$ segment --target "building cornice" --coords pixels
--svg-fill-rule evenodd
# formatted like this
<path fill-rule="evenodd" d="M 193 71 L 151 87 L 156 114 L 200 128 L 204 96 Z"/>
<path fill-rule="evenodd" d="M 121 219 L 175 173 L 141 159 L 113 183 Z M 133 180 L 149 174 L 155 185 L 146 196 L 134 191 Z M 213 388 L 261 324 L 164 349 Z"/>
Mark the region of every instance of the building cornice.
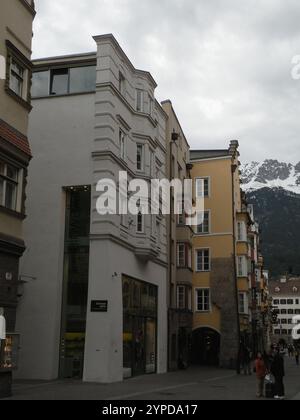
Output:
<path fill-rule="evenodd" d="M 147 78 L 154 88 L 154 90 L 157 86 L 157 83 L 149 72 L 142 70 L 136 69 L 116 39 L 113 35 L 114 34 L 106 34 L 102 35 L 94 36 L 93 38 L 97 44 L 106 42 L 113 45 L 116 50 L 121 58 L 123 58 L 126 63 L 131 70 L 132 71 L 136 74 Z"/>

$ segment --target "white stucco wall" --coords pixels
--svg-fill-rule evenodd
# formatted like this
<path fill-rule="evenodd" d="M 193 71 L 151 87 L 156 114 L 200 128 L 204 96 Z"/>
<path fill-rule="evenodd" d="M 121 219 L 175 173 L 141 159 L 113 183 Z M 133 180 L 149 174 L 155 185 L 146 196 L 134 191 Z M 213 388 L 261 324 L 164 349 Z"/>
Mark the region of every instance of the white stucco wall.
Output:
<path fill-rule="evenodd" d="M 91 175 L 91 148 L 93 136 L 94 94 L 34 100 L 30 121 L 29 136 L 34 157 L 29 168 L 26 205 L 28 216 L 24 224 L 25 238 L 27 249 L 21 261 L 20 274 L 37 278 L 24 285 L 24 295 L 20 301 L 17 317 L 17 331 L 21 333 L 20 368 L 16 375 L 22 378 L 57 379 L 58 371 L 62 292 L 64 238 L 65 198 L 62 186 L 90 185 Z"/>

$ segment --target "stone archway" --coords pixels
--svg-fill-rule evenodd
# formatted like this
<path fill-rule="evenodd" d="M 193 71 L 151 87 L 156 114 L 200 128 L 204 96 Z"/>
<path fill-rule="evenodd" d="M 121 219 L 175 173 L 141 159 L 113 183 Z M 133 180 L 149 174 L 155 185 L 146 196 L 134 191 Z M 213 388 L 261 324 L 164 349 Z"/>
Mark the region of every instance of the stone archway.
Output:
<path fill-rule="evenodd" d="M 193 331 L 192 340 L 192 360 L 193 364 L 199 365 L 210 366 L 219 366 L 220 350 L 220 345 L 221 337 L 219 333 L 215 330 L 207 327 L 203 327 Z"/>

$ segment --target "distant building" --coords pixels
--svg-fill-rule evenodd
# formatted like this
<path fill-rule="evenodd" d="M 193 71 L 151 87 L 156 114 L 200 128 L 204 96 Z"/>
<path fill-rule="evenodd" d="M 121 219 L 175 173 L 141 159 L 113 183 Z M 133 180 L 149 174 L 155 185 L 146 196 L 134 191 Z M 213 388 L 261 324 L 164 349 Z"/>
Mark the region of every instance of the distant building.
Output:
<path fill-rule="evenodd" d="M 296 315 L 300 315 L 300 278 L 296 278 L 283 276 L 280 281 L 274 282 L 270 282 L 269 287 L 269 291 L 273 301 L 272 300 L 273 309 L 277 315 L 278 323 L 273 325 L 272 340 L 274 343 L 284 339 L 288 343 L 293 343 L 292 330 L 295 325 L 293 323 L 293 317 Z"/>

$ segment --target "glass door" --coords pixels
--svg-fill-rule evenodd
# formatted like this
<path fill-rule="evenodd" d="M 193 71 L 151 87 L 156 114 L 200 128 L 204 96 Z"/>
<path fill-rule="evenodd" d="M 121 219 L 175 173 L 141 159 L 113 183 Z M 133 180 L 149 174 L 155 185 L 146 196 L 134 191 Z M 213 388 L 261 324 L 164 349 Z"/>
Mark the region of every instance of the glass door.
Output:
<path fill-rule="evenodd" d="M 146 359 L 145 357 L 146 368 L 145 370 L 147 374 L 154 373 L 156 372 L 156 339 L 157 341 L 156 334 L 157 336 L 156 327 L 156 321 L 153 319 L 149 318 L 145 320 L 146 324 Z"/>
<path fill-rule="evenodd" d="M 133 345 L 133 376 L 143 375 L 145 372 L 145 326 L 144 319 L 136 317 L 133 321 L 133 336 L 134 340 Z"/>

